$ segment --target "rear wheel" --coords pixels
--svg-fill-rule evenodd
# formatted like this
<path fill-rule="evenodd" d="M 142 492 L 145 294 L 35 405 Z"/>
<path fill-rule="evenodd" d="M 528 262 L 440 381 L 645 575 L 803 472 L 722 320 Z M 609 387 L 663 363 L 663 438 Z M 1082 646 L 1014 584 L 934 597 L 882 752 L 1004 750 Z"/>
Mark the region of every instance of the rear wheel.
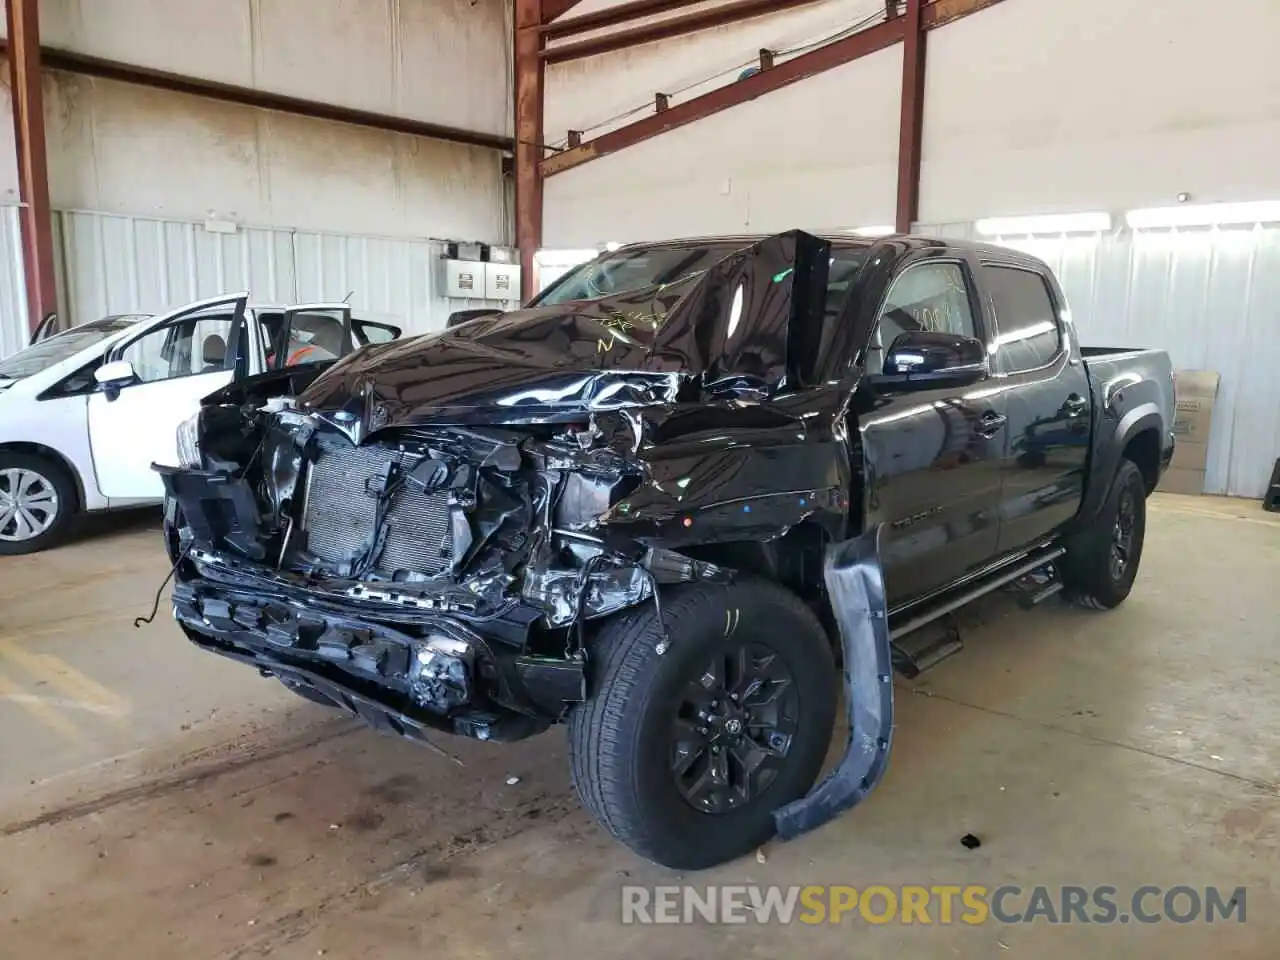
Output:
<path fill-rule="evenodd" d="M 607 623 L 592 647 L 593 689 L 590 699 L 572 712 L 569 727 L 574 783 L 585 805 L 614 837 L 656 863 L 685 870 L 708 867 L 748 853 L 774 835 L 772 811 L 804 794 L 818 776 L 830 740 L 837 704 L 838 675 L 825 631 L 809 609 L 794 594 L 772 584 L 757 581 L 737 584 L 685 586 L 664 595 L 665 639 L 653 607 L 647 605 Z"/>
<path fill-rule="evenodd" d="M 11 453 L 0 453 L 0 555 L 34 553 L 54 545 L 64 534 L 76 508 L 76 496 L 74 482 L 61 465 L 38 455 Z"/>
<path fill-rule="evenodd" d="M 1145 526 L 1146 487 L 1140 470 L 1132 461 L 1122 460 L 1102 508 L 1090 527 L 1071 537 L 1062 568 L 1067 597 L 1078 605 L 1098 609 L 1111 609 L 1123 602 L 1131 590 L 1138 571 L 1144 542 Z"/>

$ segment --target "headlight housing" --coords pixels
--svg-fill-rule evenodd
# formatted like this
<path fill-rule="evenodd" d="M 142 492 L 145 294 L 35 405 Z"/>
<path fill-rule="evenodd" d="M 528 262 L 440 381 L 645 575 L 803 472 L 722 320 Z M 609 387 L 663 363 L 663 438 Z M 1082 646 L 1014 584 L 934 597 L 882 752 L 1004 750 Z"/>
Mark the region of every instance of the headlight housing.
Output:
<path fill-rule="evenodd" d="M 183 468 L 192 469 L 198 469 L 203 466 L 203 462 L 199 442 L 200 427 L 203 410 L 182 422 L 178 427 L 176 433 L 176 440 L 178 460 L 178 465 Z"/>

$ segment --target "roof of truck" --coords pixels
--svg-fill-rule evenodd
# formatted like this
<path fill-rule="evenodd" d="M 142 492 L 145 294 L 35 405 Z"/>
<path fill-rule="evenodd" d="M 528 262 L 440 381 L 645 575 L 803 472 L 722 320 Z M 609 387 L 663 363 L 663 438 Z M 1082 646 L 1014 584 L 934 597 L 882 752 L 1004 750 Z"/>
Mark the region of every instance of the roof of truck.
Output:
<path fill-rule="evenodd" d="M 920 249 L 931 248 L 942 248 L 965 251 L 988 257 L 1014 262 L 1018 261 L 1044 266 L 1039 259 L 1027 253 L 999 245 L 971 240 L 911 234 L 894 234 L 872 237 L 854 234 L 823 231 L 812 234 L 841 247 L 862 247 L 869 248 L 882 243 L 892 243 L 901 247 Z M 691 246 L 740 242 L 745 247 L 777 234 L 752 234 L 690 237 L 656 241 L 643 241 L 624 244 L 617 249 L 647 248 L 667 246 Z"/>

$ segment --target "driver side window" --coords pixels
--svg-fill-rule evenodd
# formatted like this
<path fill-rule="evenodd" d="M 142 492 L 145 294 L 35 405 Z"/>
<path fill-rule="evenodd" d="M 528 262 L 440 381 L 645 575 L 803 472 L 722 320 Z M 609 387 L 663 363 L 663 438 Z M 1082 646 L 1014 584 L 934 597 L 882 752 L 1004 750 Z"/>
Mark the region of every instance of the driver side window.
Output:
<path fill-rule="evenodd" d="M 924 331 L 976 338 L 978 334 L 972 311 L 965 274 L 959 264 L 953 263 L 926 263 L 910 266 L 894 280 L 882 306 L 869 343 L 863 357 L 864 372 L 872 375 L 882 373 L 885 354 L 899 335 L 907 332 Z"/>
<path fill-rule="evenodd" d="M 233 316 L 228 314 L 188 317 L 149 332 L 124 348 L 120 358 L 130 362 L 140 383 L 158 382 L 175 378 L 234 369 L 235 359 L 231 347 L 233 340 Z"/>

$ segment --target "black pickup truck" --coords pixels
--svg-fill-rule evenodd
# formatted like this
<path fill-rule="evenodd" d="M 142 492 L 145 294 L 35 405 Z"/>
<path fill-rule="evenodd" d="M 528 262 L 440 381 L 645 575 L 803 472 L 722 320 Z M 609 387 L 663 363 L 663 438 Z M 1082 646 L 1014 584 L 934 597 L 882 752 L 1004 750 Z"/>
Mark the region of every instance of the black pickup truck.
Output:
<path fill-rule="evenodd" d="M 1118 606 L 1131 590 L 1144 546 L 1145 502 L 1173 453 L 1171 364 L 1163 351 L 1081 349 L 1060 287 L 1043 262 L 1003 248 L 916 237 L 822 238 L 798 231 L 764 238 L 693 240 L 625 247 L 572 271 L 524 310 L 473 319 L 439 334 L 364 348 L 319 374 L 284 370 L 215 393 L 179 434 L 182 464 L 158 467 L 167 487 L 166 538 L 176 570 L 173 610 L 185 634 L 201 648 L 244 662 L 308 698 L 352 712 L 377 728 L 426 741 L 437 729 L 487 740 L 515 740 L 567 723 L 574 784 L 599 823 L 642 855 L 677 868 L 701 868 L 741 855 L 773 835 L 796 836 L 852 806 L 880 782 L 892 743 L 894 670 L 914 674 L 959 647 L 954 634 L 928 639 L 956 607 L 1004 586 L 1031 605 L 1055 594 L 1096 609 Z M 843 689 L 851 734 L 841 762 L 817 785 Z"/>

